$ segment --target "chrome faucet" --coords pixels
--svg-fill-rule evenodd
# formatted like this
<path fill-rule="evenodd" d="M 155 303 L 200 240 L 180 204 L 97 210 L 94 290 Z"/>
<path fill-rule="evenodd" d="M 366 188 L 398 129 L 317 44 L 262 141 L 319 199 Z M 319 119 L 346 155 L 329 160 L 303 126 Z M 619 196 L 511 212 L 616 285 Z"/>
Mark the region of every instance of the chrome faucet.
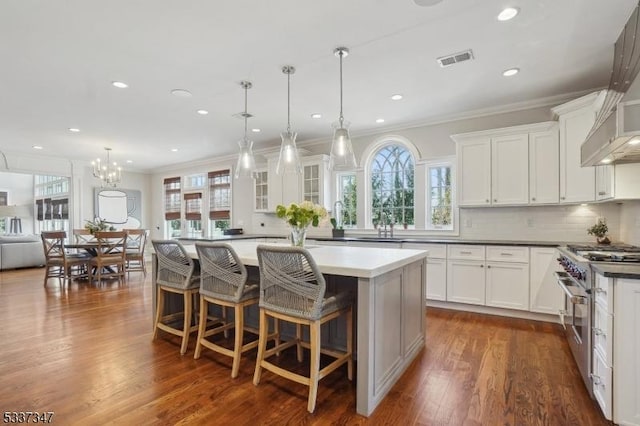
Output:
<path fill-rule="evenodd" d="M 389 231 L 387 228 L 387 224 L 383 216 L 382 221 L 383 222 L 379 225 L 378 230 L 378 237 L 391 238 L 393 238 L 393 223 L 389 223 Z M 382 225 L 384 225 L 384 230 L 382 229 Z"/>

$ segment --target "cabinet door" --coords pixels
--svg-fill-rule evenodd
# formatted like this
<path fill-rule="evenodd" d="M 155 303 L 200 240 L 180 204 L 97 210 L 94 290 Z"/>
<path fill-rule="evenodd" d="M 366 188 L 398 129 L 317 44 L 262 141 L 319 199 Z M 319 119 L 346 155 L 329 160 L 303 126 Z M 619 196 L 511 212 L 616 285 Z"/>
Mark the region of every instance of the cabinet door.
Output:
<path fill-rule="evenodd" d="M 426 298 L 432 300 L 446 301 L 446 290 L 447 284 L 446 277 L 447 263 L 446 259 L 431 258 L 427 258 L 426 277 Z"/>
<path fill-rule="evenodd" d="M 595 121 L 595 113 L 593 107 L 588 106 L 559 117 L 560 129 L 560 203 L 567 203 L 595 201 L 595 171 L 593 167 L 581 167 L 581 161 L 580 146 L 585 140 Z"/>
<path fill-rule="evenodd" d="M 320 190 L 321 183 L 320 176 L 320 166 L 317 164 L 312 164 L 303 166 L 303 174 L 302 197 L 303 200 L 311 202 L 315 204 L 319 204 L 321 191 Z"/>
<path fill-rule="evenodd" d="M 533 312 L 543 313 L 557 315 L 560 310 L 564 309 L 564 294 L 562 290 L 556 283 L 554 272 L 562 270 L 557 261 L 558 254 L 556 248 L 544 248 L 532 247 L 530 250 L 530 301 L 529 310 Z"/>
<path fill-rule="evenodd" d="M 614 188 L 615 178 L 614 174 L 615 172 L 615 167 L 612 165 L 603 165 L 599 166 L 596 166 L 596 200 L 603 200 L 613 198 L 615 194 Z"/>
<path fill-rule="evenodd" d="M 502 136 L 492 138 L 491 145 L 491 170 L 492 182 L 491 186 L 492 202 L 493 205 L 510 205 L 527 204 L 529 200 L 528 189 L 529 191 L 529 181 L 528 140 L 528 134 L 518 134 L 516 135 Z"/>
<path fill-rule="evenodd" d="M 521 310 L 529 310 L 529 265 L 520 263 L 496 262 L 488 262 L 486 268 L 486 305 L 490 306 Z"/>
<path fill-rule="evenodd" d="M 484 262 L 480 261 L 469 261 L 449 260 L 447 263 L 447 301 L 481 305 L 485 305 L 485 273 Z"/>
<path fill-rule="evenodd" d="M 260 212 L 269 211 L 268 196 L 269 193 L 268 188 L 268 171 L 264 170 L 260 170 L 256 172 L 254 183 L 254 211 Z"/>
<path fill-rule="evenodd" d="M 459 204 L 460 206 L 485 205 L 490 205 L 491 201 L 491 142 L 489 137 L 483 137 L 476 140 L 466 141 L 458 144 L 458 166 L 457 164 Z"/>
<path fill-rule="evenodd" d="M 614 416 L 613 421 L 617 424 L 640 425 L 640 350 L 640 314 L 640 280 L 626 279 L 616 279 L 614 285 L 615 289 L 614 300 L 615 310 L 614 314 L 613 371 L 613 410 Z"/>
<path fill-rule="evenodd" d="M 558 129 L 555 128 L 549 131 L 531 133 L 529 136 L 529 168 L 530 174 L 529 178 L 530 204 L 546 204 L 559 202 L 559 140 Z"/>

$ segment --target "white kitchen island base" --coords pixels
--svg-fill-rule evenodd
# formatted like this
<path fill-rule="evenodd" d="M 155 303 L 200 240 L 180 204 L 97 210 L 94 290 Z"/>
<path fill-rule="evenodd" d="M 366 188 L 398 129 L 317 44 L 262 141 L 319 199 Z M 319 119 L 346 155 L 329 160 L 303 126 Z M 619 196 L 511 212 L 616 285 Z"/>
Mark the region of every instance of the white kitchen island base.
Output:
<path fill-rule="evenodd" d="M 369 416 L 420 352 L 425 345 L 425 297 L 426 257 L 428 252 L 423 250 L 356 247 L 310 246 L 309 250 L 322 273 L 330 276 L 328 281 L 336 285 L 353 286 L 357 280 L 356 355 L 356 412 L 362 415 Z M 256 250 L 258 242 L 234 241 L 231 245 L 245 265 L 258 267 Z M 156 259 L 153 255 L 153 304 L 155 312 L 156 294 L 155 287 Z M 194 245 L 184 244 L 191 257 L 198 259 Z M 172 305 L 173 300 L 167 300 L 168 305 Z"/>

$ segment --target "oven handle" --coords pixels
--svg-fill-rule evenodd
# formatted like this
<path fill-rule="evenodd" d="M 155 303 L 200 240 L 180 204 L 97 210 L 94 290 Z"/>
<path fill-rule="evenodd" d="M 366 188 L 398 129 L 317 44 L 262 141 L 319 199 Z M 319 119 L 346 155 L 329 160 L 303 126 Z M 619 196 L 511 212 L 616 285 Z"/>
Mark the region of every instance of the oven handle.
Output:
<path fill-rule="evenodd" d="M 570 286 L 566 286 L 565 282 L 569 281 L 570 282 L 575 283 L 574 279 L 564 272 L 555 272 L 556 282 L 562 289 L 569 299 L 572 304 L 587 305 L 588 303 L 587 298 L 570 290 Z"/>

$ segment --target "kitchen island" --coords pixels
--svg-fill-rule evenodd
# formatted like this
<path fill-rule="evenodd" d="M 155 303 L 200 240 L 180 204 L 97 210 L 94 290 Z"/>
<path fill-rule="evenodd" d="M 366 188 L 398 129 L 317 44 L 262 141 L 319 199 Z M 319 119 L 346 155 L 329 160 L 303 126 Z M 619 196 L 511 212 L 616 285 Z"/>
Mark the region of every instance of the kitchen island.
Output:
<path fill-rule="evenodd" d="M 404 249 L 318 246 L 308 245 L 308 249 L 323 274 L 337 286 L 352 286 L 357 290 L 356 323 L 356 411 L 362 415 L 369 416 L 425 345 L 425 276 L 427 251 Z M 250 267 L 258 267 L 256 247 L 261 243 L 242 241 L 230 241 L 243 263 Z M 183 244 L 191 257 L 198 258 L 194 244 Z M 155 308 L 155 279 L 156 259 L 153 255 L 153 303 Z"/>

